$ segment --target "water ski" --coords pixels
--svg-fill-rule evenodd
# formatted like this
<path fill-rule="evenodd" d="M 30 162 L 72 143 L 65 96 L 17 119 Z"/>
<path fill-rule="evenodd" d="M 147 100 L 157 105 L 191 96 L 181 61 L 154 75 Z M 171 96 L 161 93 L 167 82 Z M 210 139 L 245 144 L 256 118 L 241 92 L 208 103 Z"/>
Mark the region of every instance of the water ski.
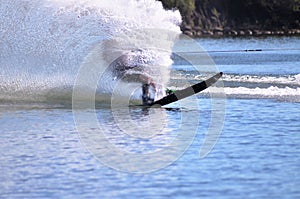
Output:
<path fill-rule="evenodd" d="M 170 94 L 159 100 L 153 102 L 147 105 L 148 106 L 163 106 L 180 100 L 198 93 L 204 90 L 212 85 L 216 82 L 222 77 L 223 73 L 221 72 L 206 80 L 191 86 L 181 90 L 178 90 Z"/>

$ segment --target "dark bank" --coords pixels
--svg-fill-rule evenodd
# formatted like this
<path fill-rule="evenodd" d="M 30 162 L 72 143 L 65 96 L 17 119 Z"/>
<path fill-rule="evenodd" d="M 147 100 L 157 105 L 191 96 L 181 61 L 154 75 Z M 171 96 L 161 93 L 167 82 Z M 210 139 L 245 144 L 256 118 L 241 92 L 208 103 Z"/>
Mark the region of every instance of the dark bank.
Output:
<path fill-rule="evenodd" d="M 186 35 L 197 37 L 210 36 L 256 36 L 279 35 L 300 35 L 300 0 L 282 0 L 278 1 L 274 0 L 246 0 L 248 1 L 233 0 L 160 0 L 166 9 L 178 9 L 182 15 L 183 21 L 181 28 Z"/>

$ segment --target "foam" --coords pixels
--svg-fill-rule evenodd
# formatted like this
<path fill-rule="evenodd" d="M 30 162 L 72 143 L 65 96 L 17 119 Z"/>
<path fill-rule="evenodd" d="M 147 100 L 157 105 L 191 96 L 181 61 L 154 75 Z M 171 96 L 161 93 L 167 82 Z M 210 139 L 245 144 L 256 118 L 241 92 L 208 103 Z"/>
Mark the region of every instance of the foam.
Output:
<path fill-rule="evenodd" d="M 300 85 L 300 74 L 295 75 L 277 76 L 265 75 L 267 76 L 249 75 L 224 75 L 223 77 L 223 81 L 232 82 L 254 83 L 276 84 L 298 85 Z"/>
<path fill-rule="evenodd" d="M 300 102 L 300 89 L 299 74 L 295 75 L 276 76 L 242 75 L 225 74 L 222 78 L 224 82 L 225 87 L 219 87 L 213 86 L 208 89 L 201 92 L 200 95 L 205 96 L 211 95 L 216 97 L 221 96 L 225 93 L 227 98 L 242 98 L 273 99 L 287 101 Z M 185 75 L 175 74 L 172 80 L 172 84 L 178 86 L 174 87 L 174 86 L 169 87 L 170 89 L 179 90 L 189 86 L 185 80 L 190 79 L 188 80 L 194 79 L 192 84 L 207 79 L 207 77 L 201 76 Z"/>
<path fill-rule="evenodd" d="M 283 101 L 300 102 L 300 88 L 289 88 L 291 87 L 280 88 L 275 86 L 271 86 L 267 88 L 263 88 L 255 87 L 257 88 L 236 87 L 235 88 L 229 87 L 221 88 L 213 87 L 202 92 L 202 95 L 212 95 L 218 97 L 218 94 L 226 93 L 224 94 L 229 98 L 240 98 L 255 99 L 274 99 Z"/>

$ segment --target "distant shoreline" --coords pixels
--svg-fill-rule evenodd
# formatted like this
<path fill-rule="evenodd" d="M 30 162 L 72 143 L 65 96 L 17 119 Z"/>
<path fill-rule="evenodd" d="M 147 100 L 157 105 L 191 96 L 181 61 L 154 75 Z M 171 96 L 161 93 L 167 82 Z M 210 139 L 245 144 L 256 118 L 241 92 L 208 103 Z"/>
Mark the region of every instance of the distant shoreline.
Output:
<path fill-rule="evenodd" d="M 199 27 L 192 27 L 188 25 L 186 26 L 181 27 L 183 34 L 184 34 L 191 37 L 225 37 L 232 36 L 230 37 L 257 36 L 300 36 L 300 29 L 282 30 L 269 30 L 249 29 L 244 29 L 218 28 L 210 30 L 204 30 Z"/>

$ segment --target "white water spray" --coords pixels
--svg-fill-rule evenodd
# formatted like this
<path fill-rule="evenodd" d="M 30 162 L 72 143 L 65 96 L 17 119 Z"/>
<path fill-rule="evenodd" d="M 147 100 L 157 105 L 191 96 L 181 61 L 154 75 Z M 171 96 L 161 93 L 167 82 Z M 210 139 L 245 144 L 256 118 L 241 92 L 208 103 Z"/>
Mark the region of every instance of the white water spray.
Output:
<path fill-rule="evenodd" d="M 136 58 L 143 57 L 153 64 L 148 66 L 159 65 L 159 73 L 163 74 L 160 84 L 164 84 L 169 80 L 168 71 L 172 62 L 168 53 L 162 53 L 155 49 L 150 52 L 146 51 L 131 51 L 135 46 L 125 46 L 126 41 L 115 42 L 115 38 L 121 34 L 128 37 L 136 37 L 139 42 L 150 38 L 133 30 L 156 29 L 164 29 L 180 34 L 180 28 L 181 18 L 178 11 L 168 11 L 164 10 L 161 3 L 153 0 L 83 0 L 79 1 L 71 0 L 60 1 L 56 0 L 2 0 L 0 6 L 0 86 L 0 100 L 28 100 L 41 101 L 48 100 L 50 91 L 55 96 L 66 95 L 70 96 L 76 75 L 80 66 L 86 57 L 94 47 L 103 42 L 108 43 L 110 47 L 98 55 L 104 57 L 114 50 L 125 54 L 130 53 Z M 105 87 L 106 91 L 111 91 L 109 87 Z M 102 85 L 110 85 L 109 81 Z M 169 50 L 173 47 L 170 43 Z"/>

